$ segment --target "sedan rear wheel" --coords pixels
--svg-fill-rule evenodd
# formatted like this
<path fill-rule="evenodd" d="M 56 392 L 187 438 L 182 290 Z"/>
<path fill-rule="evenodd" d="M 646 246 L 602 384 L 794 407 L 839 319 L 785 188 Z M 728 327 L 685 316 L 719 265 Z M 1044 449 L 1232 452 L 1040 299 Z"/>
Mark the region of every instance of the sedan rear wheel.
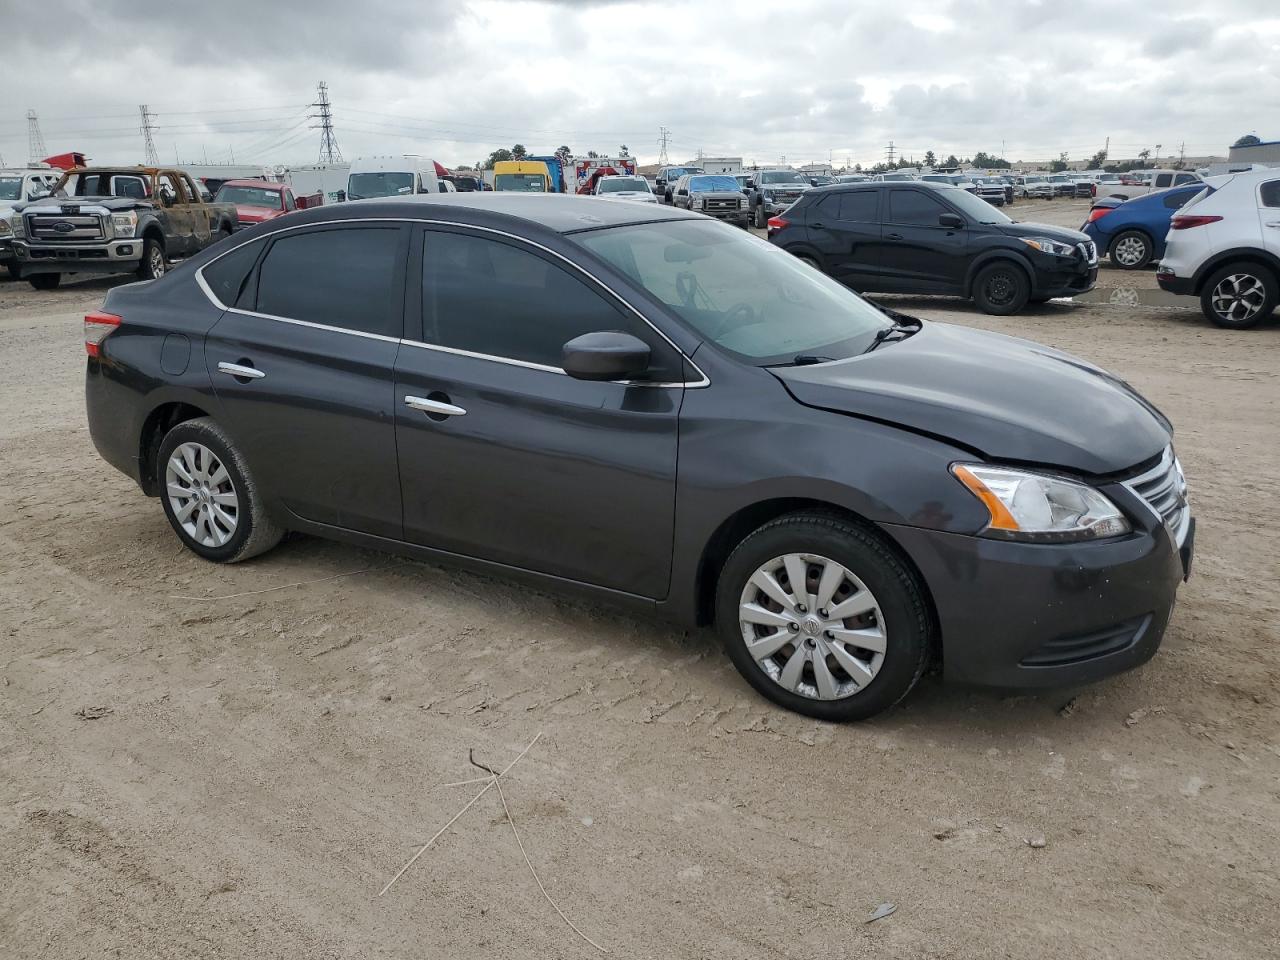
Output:
<path fill-rule="evenodd" d="M 1150 238 L 1138 231 L 1125 231 L 1117 236 L 1111 246 L 1110 255 L 1113 262 L 1122 269 L 1132 270 L 1144 268 L 1151 262 L 1154 251 Z"/>
<path fill-rule="evenodd" d="M 217 562 L 238 562 L 268 550 L 279 542 L 284 532 L 269 517 L 246 464 L 228 436 L 212 418 L 200 418 L 178 424 L 166 434 L 160 448 L 158 478 L 162 485 L 161 499 L 166 515 L 183 544 L 205 559 Z"/>
<path fill-rule="evenodd" d="M 1264 268 L 1249 263 L 1226 266 L 1212 275 L 1205 284 L 1201 298 L 1203 311 L 1208 319 L 1220 327 L 1235 329 L 1246 329 L 1257 325 L 1274 311 L 1279 294 L 1276 276 Z"/>
<path fill-rule="evenodd" d="M 835 721 L 864 719 L 884 710 L 905 696 L 923 674 L 929 648 L 929 629 L 922 587 L 900 559 L 873 533 L 842 518 L 819 514 L 797 514 L 774 520 L 745 539 L 727 560 L 717 587 L 717 624 L 730 659 L 755 689 L 778 704 L 809 716 Z"/>

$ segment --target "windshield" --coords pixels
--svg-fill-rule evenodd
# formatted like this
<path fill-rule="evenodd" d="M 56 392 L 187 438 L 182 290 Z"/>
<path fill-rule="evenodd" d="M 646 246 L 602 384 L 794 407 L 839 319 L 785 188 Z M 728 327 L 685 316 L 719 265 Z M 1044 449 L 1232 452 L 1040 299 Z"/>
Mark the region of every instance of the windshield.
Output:
<path fill-rule="evenodd" d="M 383 172 L 350 173 L 347 194 L 349 200 L 353 200 L 413 194 L 414 176 L 411 172 Z"/>
<path fill-rule="evenodd" d="M 688 186 L 690 192 L 726 191 L 735 192 L 740 190 L 737 180 L 733 176 L 723 175 L 706 175 L 691 177 Z"/>
<path fill-rule="evenodd" d="M 973 220 L 981 224 L 1008 224 L 1014 221 L 982 198 L 959 188 L 940 191 L 945 200 Z"/>
<path fill-rule="evenodd" d="M 261 207 L 271 209 L 283 209 L 282 192 L 263 188 L 243 186 L 224 186 L 218 190 L 216 201 L 245 206 Z"/>
<path fill-rule="evenodd" d="M 0 200 L 16 200 L 21 198 L 21 189 L 23 181 L 21 177 L 12 178 L 8 177 L 0 177 Z"/>
<path fill-rule="evenodd" d="M 878 331 L 892 326 L 885 315 L 847 288 L 773 245 L 723 224 L 684 220 L 622 226 L 572 235 L 572 239 L 611 264 L 662 303 L 698 333 L 734 355 L 756 365 L 791 364 L 799 354 L 841 359 L 863 353 Z"/>
<path fill-rule="evenodd" d="M 686 174 L 692 174 L 703 172 L 697 168 L 675 167 L 677 168 L 668 168 L 665 178 L 669 184 L 677 180 L 682 176 Z"/>
<path fill-rule="evenodd" d="M 599 193 L 620 192 L 649 192 L 647 182 L 642 177 L 618 177 L 602 179 L 599 184 Z"/>
<path fill-rule="evenodd" d="M 546 192 L 546 178 L 539 174 L 528 173 L 524 174 L 500 174 L 495 176 L 494 190 L 499 191 Z"/>
<path fill-rule="evenodd" d="M 760 174 L 760 182 L 763 184 L 802 184 L 808 186 L 808 181 L 802 177 L 797 173 L 790 171 L 774 171 Z"/>

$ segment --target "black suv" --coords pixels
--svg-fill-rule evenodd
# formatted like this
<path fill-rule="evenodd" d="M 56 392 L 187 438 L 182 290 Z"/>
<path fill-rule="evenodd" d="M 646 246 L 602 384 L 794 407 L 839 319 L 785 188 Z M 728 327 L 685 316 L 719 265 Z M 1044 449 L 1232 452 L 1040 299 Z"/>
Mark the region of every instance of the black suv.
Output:
<path fill-rule="evenodd" d="M 933 294 L 971 297 L 986 313 L 1006 315 L 1020 311 L 1027 303 L 1086 292 L 1094 287 L 1098 270 L 1097 249 L 1084 233 L 1051 225 L 1015 222 L 985 201 L 954 186 L 919 182 L 875 182 L 810 190 L 781 215 L 769 220 L 769 240 L 859 292 Z"/>

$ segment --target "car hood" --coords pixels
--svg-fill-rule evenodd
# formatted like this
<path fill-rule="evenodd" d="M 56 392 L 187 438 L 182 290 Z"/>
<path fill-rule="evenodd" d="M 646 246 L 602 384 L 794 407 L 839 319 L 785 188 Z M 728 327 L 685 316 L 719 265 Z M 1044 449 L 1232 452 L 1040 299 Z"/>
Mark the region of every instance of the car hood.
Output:
<path fill-rule="evenodd" d="M 273 219 L 281 215 L 284 211 L 276 209 L 236 204 L 235 209 L 239 220 L 243 223 L 255 223 Z"/>
<path fill-rule="evenodd" d="M 743 194 L 738 190 L 723 189 L 725 190 L 702 190 L 693 192 L 691 197 L 701 197 L 723 199 L 740 198 Z"/>
<path fill-rule="evenodd" d="M 110 210 L 129 210 L 155 206 L 150 201 L 131 197 L 93 196 L 75 196 L 73 197 L 55 197 L 43 198 L 16 205 L 15 209 L 30 211 L 47 209 L 59 213 L 64 205 L 101 207 Z"/>
<path fill-rule="evenodd" d="M 1016 237 L 1043 237 L 1074 245 L 1088 240 L 1087 236 L 1080 231 L 1053 225 L 1035 222 L 1015 222 L 1006 224 L 999 224 L 998 229 L 1006 235 Z"/>
<path fill-rule="evenodd" d="M 1033 342 L 938 322 L 926 322 L 916 335 L 848 360 L 817 365 L 769 368 L 796 400 L 805 405 L 890 423 L 957 443 L 993 460 L 1050 466 L 1090 475 L 1115 474 L 1159 455 L 1170 442 L 1172 429 L 1166 418 L 1127 384 L 1084 360 Z"/>
<path fill-rule="evenodd" d="M 760 190 L 764 192 L 803 192 L 814 188 L 807 184 L 795 183 L 767 183 L 760 186 Z"/>

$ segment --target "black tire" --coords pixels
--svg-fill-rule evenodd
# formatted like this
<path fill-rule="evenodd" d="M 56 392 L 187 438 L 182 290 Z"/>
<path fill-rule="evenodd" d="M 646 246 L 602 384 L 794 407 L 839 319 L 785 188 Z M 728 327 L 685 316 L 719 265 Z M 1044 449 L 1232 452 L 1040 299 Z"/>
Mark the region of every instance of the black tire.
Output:
<path fill-rule="evenodd" d="M 763 205 L 758 205 L 755 210 L 754 217 L 755 225 L 757 229 L 765 229 L 767 226 L 767 217 Z"/>
<path fill-rule="evenodd" d="M 22 277 L 21 267 L 17 262 L 11 261 L 6 264 L 6 267 L 8 275 L 11 280 L 20 280 Z"/>
<path fill-rule="evenodd" d="M 144 242 L 142 261 L 137 271 L 137 275 L 140 280 L 153 280 L 163 276 L 167 268 L 163 244 L 153 238 L 147 238 Z"/>
<path fill-rule="evenodd" d="M 810 267 L 822 273 L 822 267 L 814 257 L 806 254 L 795 254 L 796 258 Z"/>
<path fill-rule="evenodd" d="M 999 260 L 983 268 L 975 278 L 971 294 L 978 307 L 988 314 L 1002 316 L 1016 314 L 1026 306 L 1031 294 L 1030 283 L 1025 271 L 1015 262 L 1008 260 Z"/>
<path fill-rule="evenodd" d="M 33 288 L 37 290 L 51 290 L 55 289 L 60 285 L 61 279 L 61 274 L 53 273 L 37 273 L 26 278 Z"/>
<path fill-rule="evenodd" d="M 876 715 L 902 700 L 918 682 L 928 663 L 932 642 L 932 628 L 924 589 L 919 580 L 877 534 L 840 516 L 818 513 L 790 514 L 764 525 L 741 542 L 727 560 L 717 582 L 716 625 L 728 656 L 743 676 L 761 695 L 786 708 L 818 719 L 837 722 L 861 720 Z M 883 663 L 866 686 L 840 699 L 819 700 L 786 689 L 768 675 L 747 649 L 738 614 L 740 598 L 749 580 L 763 564 L 789 553 L 814 553 L 844 566 L 872 592 L 884 617 L 881 626 L 887 639 Z"/>
<path fill-rule="evenodd" d="M 1138 230 L 1126 230 L 1114 237 L 1109 248 L 1108 255 L 1113 265 L 1124 270 L 1134 270 L 1146 268 L 1154 258 L 1154 244 L 1147 234 Z"/>
<path fill-rule="evenodd" d="M 179 423 L 166 434 L 161 444 L 157 460 L 157 482 L 165 515 L 184 546 L 205 559 L 220 563 L 235 563 L 258 555 L 277 545 L 286 532 L 269 517 L 250 470 L 232 441 L 213 419 L 205 417 Z M 176 449 L 186 443 L 199 444 L 214 455 L 229 475 L 230 492 L 238 499 L 234 508 L 235 526 L 228 539 L 222 544 L 205 544 L 194 538 L 178 518 L 168 488 L 167 469 Z M 227 490 L 225 484 L 218 489 Z"/>
<path fill-rule="evenodd" d="M 230 227 L 224 224 L 223 224 L 215 234 L 213 238 L 213 242 L 219 242 L 228 239 L 232 236 L 232 231 Z"/>
<path fill-rule="evenodd" d="M 1207 318 L 1217 326 L 1228 329 L 1248 329 L 1256 326 L 1273 313 L 1280 298 L 1280 286 L 1273 271 L 1255 263 L 1245 262 L 1226 265 L 1213 273 L 1203 285 L 1201 295 L 1202 310 Z M 1223 290 L 1239 297 L 1235 300 L 1223 300 L 1218 297 L 1219 284 L 1226 284 Z"/>

